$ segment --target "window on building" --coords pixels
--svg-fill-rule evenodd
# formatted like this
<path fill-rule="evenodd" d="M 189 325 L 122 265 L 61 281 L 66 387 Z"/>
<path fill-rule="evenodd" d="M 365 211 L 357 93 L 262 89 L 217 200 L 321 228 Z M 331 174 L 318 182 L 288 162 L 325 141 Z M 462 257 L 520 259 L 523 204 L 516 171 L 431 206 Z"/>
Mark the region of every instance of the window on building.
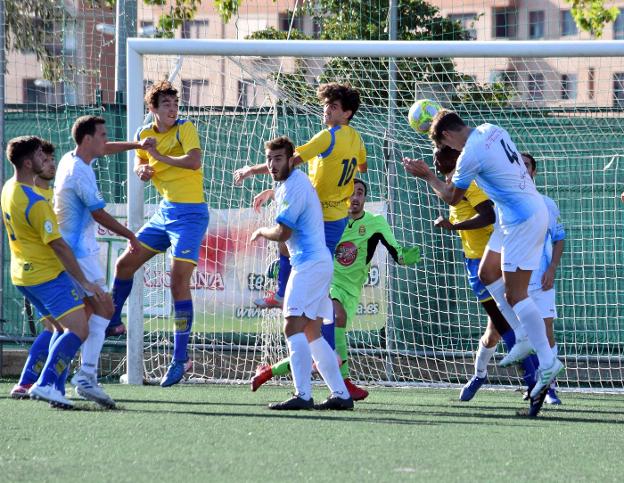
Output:
<path fill-rule="evenodd" d="M 494 37 L 499 38 L 515 38 L 517 34 L 517 10 L 506 8 L 496 8 L 494 11 Z"/>
<path fill-rule="evenodd" d="M 620 40 L 624 39 L 624 11 L 620 9 L 620 12 L 614 23 L 613 28 L 614 29 L 613 34 L 613 38 L 619 40 Z"/>
<path fill-rule="evenodd" d="M 529 39 L 539 39 L 544 37 L 544 33 L 545 15 L 544 11 L 530 11 L 529 14 Z"/>
<path fill-rule="evenodd" d="M 528 94 L 530 100 L 538 101 L 544 99 L 544 78 L 543 74 L 539 73 L 531 73 L 528 77 Z"/>
<path fill-rule="evenodd" d="M 238 80 L 238 107 L 246 107 L 255 105 L 257 101 L 256 98 L 257 93 L 255 83 L 251 80 L 248 79 Z"/>
<path fill-rule="evenodd" d="M 593 100 L 595 95 L 595 68 L 591 67 L 588 70 L 588 96 L 590 100 Z"/>
<path fill-rule="evenodd" d="M 203 106 L 208 105 L 210 101 L 209 96 L 209 80 L 205 79 L 184 79 L 182 82 L 182 87 L 181 100 L 183 105 L 190 106 Z"/>
<path fill-rule="evenodd" d="M 561 36 L 566 36 L 577 35 L 578 31 L 576 23 L 572 15 L 570 10 L 561 10 L 560 24 Z"/>
<path fill-rule="evenodd" d="M 561 100 L 572 100 L 576 99 L 577 95 L 577 74 L 563 74 L 561 77 Z"/>
<path fill-rule="evenodd" d="M 458 22 L 467 33 L 470 40 L 477 40 L 477 31 L 475 27 L 475 23 L 477 20 L 476 13 L 462 13 L 460 14 L 452 14 L 447 17 L 453 21 Z"/>
<path fill-rule="evenodd" d="M 203 20 L 189 20 L 184 22 L 182 29 L 182 38 L 189 39 L 202 39 L 209 38 L 209 21 L 205 19 Z"/>
<path fill-rule="evenodd" d="M 620 108 L 624 108 L 624 73 L 615 73 L 614 76 L 613 90 L 614 106 Z"/>
<path fill-rule="evenodd" d="M 288 32 L 291 28 L 291 24 L 293 29 L 303 31 L 304 27 L 304 21 L 303 17 L 299 16 L 295 16 L 294 19 L 292 12 L 279 13 L 279 27 L 281 31 Z"/>
<path fill-rule="evenodd" d="M 52 85 L 47 81 L 43 81 L 35 79 L 23 79 L 23 99 L 24 103 L 31 103 L 44 104 L 49 103 L 52 99 L 54 90 Z"/>

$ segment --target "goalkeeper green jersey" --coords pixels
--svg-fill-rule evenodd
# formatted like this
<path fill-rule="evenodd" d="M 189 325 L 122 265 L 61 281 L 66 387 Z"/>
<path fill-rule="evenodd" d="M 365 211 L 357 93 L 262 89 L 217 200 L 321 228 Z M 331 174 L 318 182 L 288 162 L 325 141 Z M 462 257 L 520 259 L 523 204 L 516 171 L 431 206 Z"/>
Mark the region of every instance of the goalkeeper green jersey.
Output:
<path fill-rule="evenodd" d="M 398 244 L 386 219 L 381 215 L 376 215 L 365 211 L 361 218 L 354 220 L 350 219 L 337 247 L 335 253 L 332 286 L 341 290 L 359 299 L 362 288 L 367 278 L 371 262 L 378 243 L 382 243 L 396 262 L 402 265 L 409 265 L 417 263 L 420 259 L 420 251 L 418 247 L 404 248 Z"/>

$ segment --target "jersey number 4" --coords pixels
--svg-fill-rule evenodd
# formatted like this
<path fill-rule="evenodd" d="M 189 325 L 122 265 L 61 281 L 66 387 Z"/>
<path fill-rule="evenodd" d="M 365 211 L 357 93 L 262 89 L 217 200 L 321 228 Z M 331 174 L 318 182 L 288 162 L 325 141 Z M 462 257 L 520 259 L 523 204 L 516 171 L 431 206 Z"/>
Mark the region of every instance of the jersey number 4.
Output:
<path fill-rule="evenodd" d="M 502 140 L 500 142 L 507 156 L 509 161 L 513 164 L 514 163 L 520 164 L 519 160 L 519 156 L 517 152 L 513 150 L 510 146 L 506 144 L 504 139 L 500 139 Z"/>
<path fill-rule="evenodd" d="M 356 157 L 350 160 L 346 159 L 342 160 L 343 168 L 341 176 L 337 186 L 344 186 L 350 182 L 354 174 L 357 163 Z"/>

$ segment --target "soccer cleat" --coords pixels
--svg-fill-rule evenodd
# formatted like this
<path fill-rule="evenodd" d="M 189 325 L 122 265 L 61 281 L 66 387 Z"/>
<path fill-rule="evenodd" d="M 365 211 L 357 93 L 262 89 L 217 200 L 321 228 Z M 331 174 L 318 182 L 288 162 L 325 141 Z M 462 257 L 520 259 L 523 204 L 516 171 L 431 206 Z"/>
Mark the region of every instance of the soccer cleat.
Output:
<path fill-rule="evenodd" d="M 259 365 L 256 370 L 255 376 L 251 379 L 251 388 L 254 393 L 261 385 L 262 385 L 268 381 L 273 378 L 272 369 L 270 365 Z"/>
<path fill-rule="evenodd" d="M 274 410 L 309 410 L 315 408 L 314 403 L 312 398 L 306 400 L 302 398 L 295 394 L 293 397 L 285 401 L 277 403 L 272 403 L 268 405 L 268 408 Z"/>
<path fill-rule="evenodd" d="M 11 389 L 10 394 L 11 398 L 16 399 L 27 399 L 30 397 L 28 393 L 29 389 L 33 386 L 32 382 L 31 384 L 22 384 L 24 385 L 17 384 Z"/>
<path fill-rule="evenodd" d="M 82 371 L 78 371 L 71 380 L 71 384 L 75 387 L 75 393 L 82 398 L 94 402 L 103 407 L 109 409 L 115 408 L 116 404 L 112 398 L 106 394 L 102 387 L 98 384 L 96 376 L 88 374 Z"/>
<path fill-rule="evenodd" d="M 65 409 L 69 409 L 73 408 L 73 403 L 64 397 L 52 384 L 45 386 L 41 386 L 34 384 L 29 390 L 29 395 L 31 399 L 41 400 L 49 402 L 52 405 L 57 408 Z"/>
<path fill-rule="evenodd" d="M 507 367 L 519 363 L 534 351 L 528 339 L 526 338 L 519 341 L 517 341 L 507 355 L 500 361 L 499 366 L 502 367 Z"/>
<path fill-rule="evenodd" d="M 542 390 L 534 396 L 530 396 L 530 402 L 529 409 L 527 415 L 533 418 L 537 416 L 542 408 L 548 391 L 548 386 L 542 388 Z"/>
<path fill-rule="evenodd" d="M 553 405 L 561 405 L 562 403 L 556 392 L 555 388 L 551 387 L 550 387 L 547 392 L 545 400 L 546 404 Z"/>
<path fill-rule="evenodd" d="M 169 366 L 165 375 L 162 379 L 160 385 L 162 387 L 169 387 L 178 383 L 181 381 L 185 373 L 191 369 L 192 365 L 192 361 L 189 359 L 186 361 L 172 361 Z"/>
<path fill-rule="evenodd" d="M 479 377 L 475 375 L 464 385 L 460 393 L 459 398 L 462 401 L 470 401 L 475 395 L 482 385 L 487 382 L 487 375 L 483 377 Z"/>
<path fill-rule="evenodd" d="M 350 396 L 347 400 L 336 396 L 331 395 L 326 400 L 321 403 L 314 405 L 314 409 L 319 410 L 353 410 L 354 406 L 353 400 Z"/>
<path fill-rule="evenodd" d="M 363 400 L 370 395 L 368 391 L 354 384 L 348 377 L 344 379 L 345 386 L 346 386 L 353 401 L 358 401 Z"/>
<path fill-rule="evenodd" d="M 551 366 L 547 368 L 541 369 L 543 368 L 538 369 L 537 374 L 537 380 L 536 384 L 530 393 L 531 397 L 534 398 L 545 388 L 550 388 L 550 385 L 555 378 L 562 372 L 565 370 L 565 366 L 563 364 L 559 359 L 555 358 L 555 360 Z"/>
<path fill-rule="evenodd" d="M 126 334 L 126 328 L 124 324 L 120 324 L 116 325 L 107 327 L 106 331 L 105 332 L 105 337 L 111 337 L 122 336 Z"/>
<path fill-rule="evenodd" d="M 263 309 L 268 308 L 283 308 L 283 298 L 273 292 L 268 292 L 267 296 L 263 298 L 259 298 L 254 300 L 254 304 L 259 308 Z"/>

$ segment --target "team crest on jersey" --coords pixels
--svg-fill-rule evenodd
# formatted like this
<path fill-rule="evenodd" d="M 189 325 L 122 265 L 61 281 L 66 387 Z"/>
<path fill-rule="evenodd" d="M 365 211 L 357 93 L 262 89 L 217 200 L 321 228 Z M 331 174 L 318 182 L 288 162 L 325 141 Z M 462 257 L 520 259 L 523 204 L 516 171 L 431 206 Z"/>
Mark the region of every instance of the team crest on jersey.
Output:
<path fill-rule="evenodd" d="M 365 235 L 366 231 L 366 229 L 365 225 L 361 225 L 358 230 L 359 235 L 361 236 Z"/>
<path fill-rule="evenodd" d="M 353 264 L 357 257 L 358 252 L 357 247 L 354 243 L 350 242 L 344 242 L 339 244 L 337 248 L 336 247 L 335 257 L 338 262 L 339 263 L 344 266 L 349 266 Z"/>
<path fill-rule="evenodd" d="M 44 230 L 49 234 L 51 234 L 53 231 L 53 224 L 50 220 L 46 220 L 44 223 Z"/>

